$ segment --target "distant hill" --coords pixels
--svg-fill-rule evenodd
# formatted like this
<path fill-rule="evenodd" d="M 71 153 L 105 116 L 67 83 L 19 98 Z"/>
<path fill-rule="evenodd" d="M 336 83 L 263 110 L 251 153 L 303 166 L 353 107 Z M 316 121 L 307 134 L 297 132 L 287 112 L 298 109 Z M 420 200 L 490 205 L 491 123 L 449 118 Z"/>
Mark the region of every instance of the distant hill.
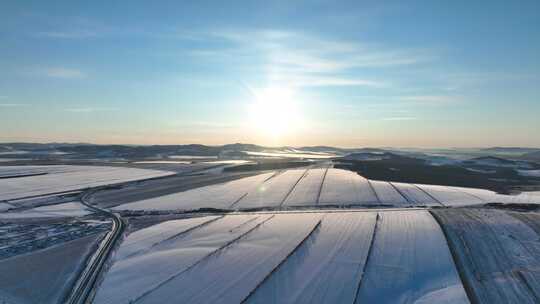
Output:
<path fill-rule="evenodd" d="M 536 152 L 540 152 L 540 148 L 532 148 L 512 147 L 490 147 L 492 148 L 487 148 L 481 149 L 479 150 L 484 152 L 499 153 L 523 153 L 523 154 L 527 153 Z"/>

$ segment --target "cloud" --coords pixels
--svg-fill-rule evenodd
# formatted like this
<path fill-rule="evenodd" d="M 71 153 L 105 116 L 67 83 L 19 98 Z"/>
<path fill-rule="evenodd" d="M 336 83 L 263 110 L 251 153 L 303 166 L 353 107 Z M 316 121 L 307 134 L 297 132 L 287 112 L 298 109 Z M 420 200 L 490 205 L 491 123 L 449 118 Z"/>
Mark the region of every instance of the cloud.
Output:
<path fill-rule="evenodd" d="M 77 69 L 64 67 L 40 67 L 38 68 L 32 68 L 23 70 L 23 74 L 34 76 L 46 77 L 64 79 L 76 79 L 85 78 L 87 75 L 82 71 Z"/>
<path fill-rule="evenodd" d="M 39 32 L 35 33 L 35 36 L 40 37 L 46 38 L 65 39 L 79 39 L 92 38 L 100 36 L 100 33 L 96 32 L 97 31 L 83 30 L 75 30 L 73 31 L 49 31 Z"/>
<path fill-rule="evenodd" d="M 71 108 L 63 109 L 68 112 L 79 113 L 84 113 L 103 112 L 107 112 L 118 111 L 118 109 L 117 108 L 107 107 L 78 107 L 74 108 Z"/>
<path fill-rule="evenodd" d="M 458 96 L 440 95 L 418 95 L 416 96 L 403 96 L 399 98 L 399 100 L 408 102 L 416 104 L 429 105 L 444 105 L 457 103 L 462 102 L 463 98 Z"/>
<path fill-rule="evenodd" d="M 435 57 L 426 50 L 407 50 L 391 49 L 377 45 L 327 39 L 298 32 L 269 30 L 220 30 L 188 35 L 186 39 L 195 36 L 201 40 L 205 40 L 215 46 L 210 49 L 207 45 L 202 49 L 190 49 L 187 53 L 192 56 L 199 57 L 219 63 L 233 64 L 237 67 L 243 67 L 254 70 L 263 70 L 270 81 L 279 81 L 284 80 L 298 86 L 361 86 L 384 87 L 389 84 L 376 80 L 361 77 L 362 70 L 371 69 L 385 69 L 419 64 L 433 60 Z M 259 63 L 254 66 L 253 62 Z"/>
<path fill-rule="evenodd" d="M 21 107 L 28 106 L 28 104 L 14 103 L 0 103 L 0 107 Z"/>

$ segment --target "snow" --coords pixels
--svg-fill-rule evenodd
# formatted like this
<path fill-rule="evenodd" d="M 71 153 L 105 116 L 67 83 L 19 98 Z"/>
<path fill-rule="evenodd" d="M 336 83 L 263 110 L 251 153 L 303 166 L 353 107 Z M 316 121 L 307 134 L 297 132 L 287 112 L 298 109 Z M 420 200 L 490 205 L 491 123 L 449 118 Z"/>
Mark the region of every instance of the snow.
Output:
<path fill-rule="evenodd" d="M 361 212 L 343 213 L 325 214 L 320 227 L 313 234 L 248 298 L 247 303 L 353 303 L 360 280 L 361 280 L 375 226 L 376 213 Z"/>
<path fill-rule="evenodd" d="M 300 181 L 284 202 L 283 206 L 313 206 L 317 204 L 318 196 L 325 174 L 328 169 L 309 169 L 306 174 Z"/>
<path fill-rule="evenodd" d="M 44 175 L 23 177 L 4 179 L 0 179 L 0 200 L 8 200 L 22 197 L 42 195 L 58 192 L 72 191 L 85 188 L 149 178 L 169 175 L 171 172 L 151 170 L 120 167 L 92 166 L 65 166 L 0 166 L 0 174 L 11 174 L 48 173 Z"/>
<path fill-rule="evenodd" d="M 274 175 L 272 172 L 239 179 L 224 183 L 197 188 L 186 191 L 121 205 L 114 208 L 116 210 L 189 210 L 203 208 L 212 208 L 225 209 L 233 207 L 233 204 L 245 195 L 249 191 L 254 189 L 266 180 Z"/>
<path fill-rule="evenodd" d="M 296 158 L 319 159 L 326 159 L 334 157 L 336 157 L 336 155 L 332 154 L 310 153 L 304 153 L 276 152 L 264 152 L 246 151 L 242 151 L 245 153 L 250 156 L 261 157 L 285 158 Z"/>
<path fill-rule="evenodd" d="M 101 235 L 92 235 L 45 249 L 26 254 L 16 256 L 6 259 L 0 261 L 0 300 L 4 303 L 61 303 L 65 294 L 69 292 L 73 283 L 76 278 L 77 272 L 82 266 L 86 258 Z"/>
<path fill-rule="evenodd" d="M 416 206 L 440 206 L 441 204 L 439 203 L 432 197 L 422 190 L 416 186 L 412 184 L 392 182 L 390 183 L 395 186 L 400 193 L 408 200 L 411 205 Z"/>
<path fill-rule="evenodd" d="M 450 209 L 433 211 L 441 220 L 449 241 L 456 254 L 456 263 L 461 270 L 478 303 L 538 303 L 538 293 L 540 289 L 540 246 L 539 235 L 526 224 L 505 212 L 500 210 L 470 209 Z"/>
<path fill-rule="evenodd" d="M 361 205 L 380 204 L 373 190 L 366 179 L 354 172 L 340 169 L 329 169 L 326 175 L 322 189 L 319 202 L 320 205 Z"/>
<path fill-rule="evenodd" d="M 284 201 L 307 171 L 306 169 L 296 169 L 294 170 L 288 170 L 275 176 L 251 191 L 236 204 L 235 206 L 241 209 L 247 208 L 270 207 L 279 207 Z"/>
<path fill-rule="evenodd" d="M 429 185 L 417 184 L 417 186 L 423 190 L 428 193 L 438 201 L 447 206 L 463 206 L 468 205 L 483 204 L 484 202 L 480 199 L 465 192 L 463 192 L 456 188 L 444 186 Z"/>
<path fill-rule="evenodd" d="M 130 301 L 140 297 L 144 294 L 154 291 L 159 292 L 162 285 L 181 274 L 207 256 L 218 251 L 229 243 L 234 241 L 252 231 L 269 219 L 272 215 L 230 215 L 209 223 L 197 229 L 192 230 L 175 238 L 166 240 L 158 244 L 150 239 L 145 246 L 152 250 L 144 250 L 135 255 L 127 256 L 123 255 L 114 257 L 114 261 L 110 269 L 106 274 L 103 282 L 97 292 L 94 303 L 130 303 Z M 124 243 L 120 245 L 119 253 L 123 250 Z M 174 228 L 172 233 L 178 231 Z M 128 242 L 126 246 L 132 246 Z"/>
<path fill-rule="evenodd" d="M 523 176 L 532 177 L 540 177 L 540 170 L 517 170 L 518 174 Z"/>
<path fill-rule="evenodd" d="M 405 207 L 410 205 L 406 199 L 389 183 L 384 181 L 377 181 L 371 180 L 370 182 L 378 197 L 381 203 L 381 204 L 392 205 L 398 207 Z"/>
<path fill-rule="evenodd" d="M 13 205 L 7 203 L 1 202 L 0 203 L 0 212 L 6 211 L 7 210 L 13 208 Z M 1 216 L 1 212 L 0 214 Z"/>
<path fill-rule="evenodd" d="M 43 206 L 25 210 L 16 212 L 4 212 L 0 213 L 0 219 L 11 219 L 34 218 L 45 218 L 68 217 L 79 217 L 87 215 L 93 213 L 84 206 L 84 205 L 79 202 L 73 201 L 75 202 L 70 202 L 52 205 Z"/>
<path fill-rule="evenodd" d="M 361 282 L 357 297 L 356 303 L 431 303 L 432 299 L 436 298 L 436 303 L 468 303 L 468 299 L 462 285 L 444 236 L 438 225 L 427 211 L 389 211 L 387 212 L 380 212 L 374 240 L 364 276 Z"/>
<path fill-rule="evenodd" d="M 126 238 L 121 247 L 116 254 L 116 259 L 123 259 L 127 257 L 150 249 L 156 245 L 172 238 L 176 237 L 193 229 L 209 223 L 222 217 L 218 216 L 204 216 L 206 217 L 185 218 L 187 219 L 172 220 L 157 224 L 144 229 L 133 232 Z"/>
<path fill-rule="evenodd" d="M 168 302 L 181 303 L 240 303 L 292 252 L 315 229 L 320 221 L 320 214 L 284 214 L 277 215 L 243 238 L 223 249 L 217 254 L 210 256 L 162 286 L 157 290 L 139 299 L 138 303 L 160 303 L 166 298 Z"/>

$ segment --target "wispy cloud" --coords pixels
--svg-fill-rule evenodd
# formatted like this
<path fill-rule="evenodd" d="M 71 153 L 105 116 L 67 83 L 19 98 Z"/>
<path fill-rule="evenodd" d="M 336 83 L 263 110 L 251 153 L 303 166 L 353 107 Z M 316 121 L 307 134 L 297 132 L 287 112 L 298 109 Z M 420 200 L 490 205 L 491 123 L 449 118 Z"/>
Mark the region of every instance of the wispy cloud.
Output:
<path fill-rule="evenodd" d="M 0 103 L 0 107 L 21 107 L 28 106 L 28 104 L 16 103 Z"/>
<path fill-rule="evenodd" d="M 195 36 L 202 40 L 227 42 L 227 47 L 219 47 L 199 49 L 190 49 L 189 54 L 196 57 L 202 57 L 206 60 L 218 60 L 222 62 L 238 61 L 250 57 L 256 61 L 263 62 L 262 67 L 271 81 L 283 81 L 300 86 L 361 86 L 382 87 L 388 85 L 378 80 L 361 77 L 362 69 L 385 69 L 423 63 L 435 58 L 428 50 L 399 50 L 371 44 L 363 44 L 355 42 L 332 40 L 297 32 L 269 30 L 248 31 L 244 30 L 221 30 L 188 35 L 186 39 Z M 237 62 L 241 65 L 247 62 Z"/>
<path fill-rule="evenodd" d="M 79 39 L 92 38 L 100 36 L 100 33 L 96 31 L 86 30 L 72 30 L 68 31 L 47 31 L 39 32 L 35 33 L 35 36 L 40 37 L 48 38 L 63 39 Z"/>
<path fill-rule="evenodd" d="M 417 95 L 415 96 L 401 96 L 399 99 L 402 101 L 408 102 L 416 104 L 429 105 L 444 105 L 457 103 L 462 102 L 463 98 L 459 96 L 439 95 Z"/>
<path fill-rule="evenodd" d="M 37 68 L 31 68 L 23 70 L 22 73 L 27 75 L 36 76 L 55 78 L 64 79 L 77 79 L 84 78 L 88 75 L 82 71 L 78 69 L 73 68 L 61 67 L 39 67 Z"/>
<path fill-rule="evenodd" d="M 118 111 L 118 108 L 108 107 L 76 107 L 74 108 L 69 108 L 63 109 L 67 112 L 78 113 L 84 113 L 103 112 L 107 112 Z"/>

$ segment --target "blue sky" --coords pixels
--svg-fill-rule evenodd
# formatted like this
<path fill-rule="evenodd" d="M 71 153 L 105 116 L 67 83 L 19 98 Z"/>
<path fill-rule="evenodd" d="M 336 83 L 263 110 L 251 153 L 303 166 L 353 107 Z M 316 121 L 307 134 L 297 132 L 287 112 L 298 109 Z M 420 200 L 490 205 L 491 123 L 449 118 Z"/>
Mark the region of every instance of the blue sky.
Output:
<path fill-rule="evenodd" d="M 222 143 L 247 142 L 268 145 L 331 145 L 349 147 L 371 146 L 424 147 L 540 146 L 540 1 L 319 1 L 199 1 L 162 1 L 158 4 L 142 1 L 1 1 L 0 17 L 0 141 L 55 141 L 141 144 Z"/>

